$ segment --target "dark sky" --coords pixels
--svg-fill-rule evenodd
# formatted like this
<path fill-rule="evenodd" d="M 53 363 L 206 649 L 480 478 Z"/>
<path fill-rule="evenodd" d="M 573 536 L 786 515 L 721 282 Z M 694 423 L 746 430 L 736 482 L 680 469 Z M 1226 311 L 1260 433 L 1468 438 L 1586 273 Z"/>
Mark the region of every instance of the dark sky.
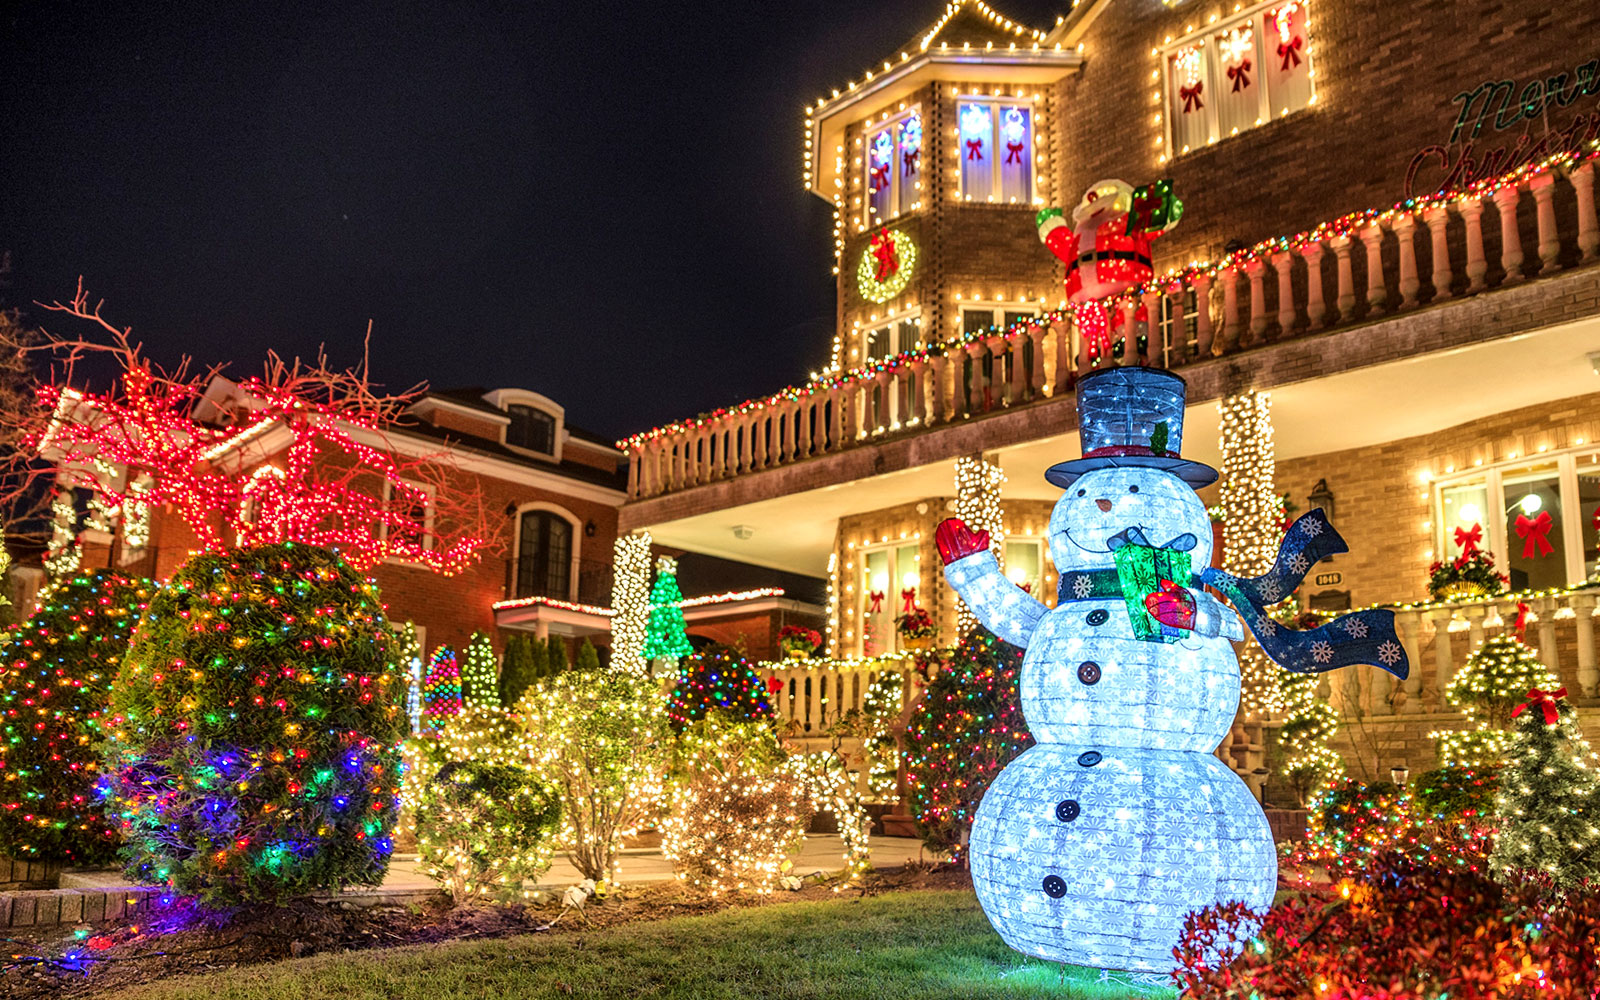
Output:
<path fill-rule="evenodd" d="M 824 363 L 833 316 L 830 208 L 801 189 L 802 106 L 886 56 L 941 13 L 944 1 L 729 3 L 78 4 L 10 1 L 0 26 L 0 247 L 12 255 L 5 303 L 42 318 L 33 301 L 69 297 L 80 273 L 114 320 L 133 326 L 157 361 L 185 353 L 252 371 L 268 348 L 307 355 L 326 342 L 337 363 L 355 363 L 368 318 L 374 321 L 374 376 L 394 389 L 425 378 L 437 387 L 523 385 L 562 401 L 573 423 L 615 436 L 783 386 Z M 1068 5 L 1031 0 L 1001 4 L 1004 12 L 1045 27 Z"/>

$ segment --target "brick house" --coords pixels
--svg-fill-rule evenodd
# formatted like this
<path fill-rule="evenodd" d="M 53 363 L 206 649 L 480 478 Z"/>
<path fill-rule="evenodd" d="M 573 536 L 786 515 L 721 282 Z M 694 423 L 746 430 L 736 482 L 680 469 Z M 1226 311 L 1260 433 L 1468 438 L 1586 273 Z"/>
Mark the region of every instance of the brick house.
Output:
<path fill-rule="evenodd" d="M 1600 562 L 1600 243 L 1591 155 L 1600 132 L 1599 7 L 1571 0 L 1511 12 L 1486 0 L 1378 6 L 1333 0 L 1245 3 L 1078 0 L 1050 25 L 1022 26 L 978 0 L 952 0 L 941 17 L 889 54 L 806 107 L 803 184 L 836 209 L 837 329 L 810 381 L 630 437 L 621 531 L 648 530 L 657 544 L 829 579 L 828 639 L 842 679 L 903 650 L 891 623 L 904 593 L 932 612 L 945 643 L 956 638 L 956 610 L 933 547 L 932 527 L 959 507 L 956 462 L 979 458 L 1003 470 L 1004 562 L 1012 578 L 1054 593 L 1044 530 L 1058 491 L 1043 481 L 1043 468 L 1078 455 L 1075 380 L 1100 365 L 1143 364 L 1175 369 L 1189 381 L 1184 454 L 1217 467 L 1271 436 L 1277 459 L 1268 486 L 1300 509 L 1326 507 L 1352 550 L 1319 567 L 1299 596 L 1313 608 L 1394 605 L 1413 666 L 1404 684 L 1364 668 L 1329 675 L 1324 690 L 1346 719 L 1341 746 L 1358 776 L 1433 766 L 1431 731 L 1461 722 L 1441 692 L 1469 648 L 1514 618 L 1514 600 L 1429 601 L 1429 563 L 1459 554 L 1455 530 L 1474 528 L 1539 617 L 1526 634 L 1600 729 L 1600 675 L 1592 632 L 1597 592 L 1580 588 Z M 1186 205 L 1181 223 L 1152 246 L 1155 278 L 1105 302 L 1104 333 L 1062 297 L 1062 265 L 1039 243 L 1034 214 L 1047 205 L 1070 209 L 1104 178 L 1139 184 L 1168 177 Z M 1268 712 L 1243 715 L 1223 753 L 1262 792 L 1277 720 Z M 1250 392 L 1269 395 L 1271 419 L 1224 443 L 1218 404 Z M 1547 526 L 1524 529 L 1517 518 L 1549 513 Z"/>

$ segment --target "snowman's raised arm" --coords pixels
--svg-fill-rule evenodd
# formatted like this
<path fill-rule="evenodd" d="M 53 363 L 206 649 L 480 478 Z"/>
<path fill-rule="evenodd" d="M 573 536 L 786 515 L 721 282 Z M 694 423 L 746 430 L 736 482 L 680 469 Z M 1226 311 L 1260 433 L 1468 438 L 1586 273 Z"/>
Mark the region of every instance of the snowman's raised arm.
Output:
<path fill-rule="evenodd" d="M 1014 645 L 1026 648 L 1047 607 L 1004 576 L 991 549 L 987 532 L 972 532 L 960 519 L 948 519 L 939 525 L 936 537 L 947 580 L 978 619 L 1000 638 Z"/>

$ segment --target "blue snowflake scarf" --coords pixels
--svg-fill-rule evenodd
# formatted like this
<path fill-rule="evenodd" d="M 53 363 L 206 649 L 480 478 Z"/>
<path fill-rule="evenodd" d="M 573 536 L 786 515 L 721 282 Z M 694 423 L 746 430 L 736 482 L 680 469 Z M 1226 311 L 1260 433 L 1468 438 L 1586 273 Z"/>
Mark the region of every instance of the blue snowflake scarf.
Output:
<path fill-rule="evenodd" d="M 1291 629 L 1272 619 L 1264 610 L 1294 592 L 1312 566 L 1331 555 L 1348 552 L 1348 548 L 1319 507 L 1297 519 L 1287 531 L 1274 566 L 1263 576 L 1244 579 L 1214 568 L 1203 569 L 1197 579 L 1221 593 L 1238 612 L 1269 658 L 1285 669 L 1298 673 L 1319 673 L 1362 663 L 1378 666 L 1403 680 L 1409 675 L 1408 658 L 1396 632 L 1393 611 L 1382 608 L 1346 614 L 1310 631 Z"/>

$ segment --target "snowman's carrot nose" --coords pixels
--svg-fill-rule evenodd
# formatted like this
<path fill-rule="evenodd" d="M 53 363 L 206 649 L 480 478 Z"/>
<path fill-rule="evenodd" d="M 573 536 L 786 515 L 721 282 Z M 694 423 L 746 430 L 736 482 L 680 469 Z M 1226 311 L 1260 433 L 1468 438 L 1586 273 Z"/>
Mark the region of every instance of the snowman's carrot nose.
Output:
<path fill-rule="evenodd" d="M 1109 499 L 1103 498 L 1099 498 L 1095 501 L 1097 505 L 1102 512 L 1109 512 L 1112 508 L 1112 503 Z"/>

